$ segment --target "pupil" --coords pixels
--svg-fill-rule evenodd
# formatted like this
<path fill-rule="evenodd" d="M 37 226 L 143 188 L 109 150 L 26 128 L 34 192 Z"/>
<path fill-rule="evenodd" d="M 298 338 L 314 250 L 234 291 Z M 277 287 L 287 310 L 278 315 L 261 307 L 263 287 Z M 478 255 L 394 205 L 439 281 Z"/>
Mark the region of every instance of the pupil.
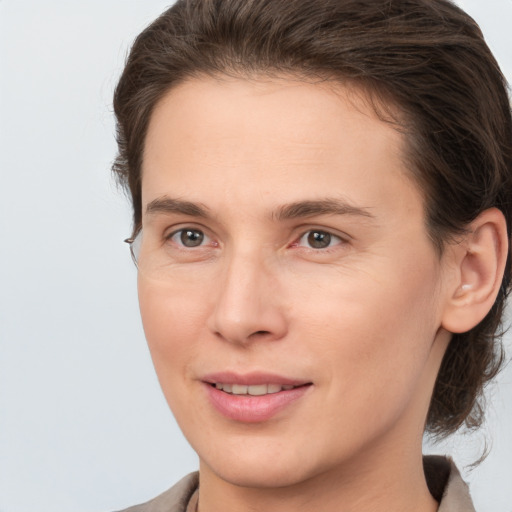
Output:
<path fill-rule="evenodd" d="M 312 248 L 325 248 L 329 246 L 331 241 L 331 235 L 328 233 L 315 231 L 308 234 L 308 242 Z"/>
<path fill-rule="evenodd" d="M 200 246 L 204 238 L 204 234 L 200 231 L 196 230 L 183 230 L 181 234 L 181 241 L 185 247 L 195 247 Z"/>

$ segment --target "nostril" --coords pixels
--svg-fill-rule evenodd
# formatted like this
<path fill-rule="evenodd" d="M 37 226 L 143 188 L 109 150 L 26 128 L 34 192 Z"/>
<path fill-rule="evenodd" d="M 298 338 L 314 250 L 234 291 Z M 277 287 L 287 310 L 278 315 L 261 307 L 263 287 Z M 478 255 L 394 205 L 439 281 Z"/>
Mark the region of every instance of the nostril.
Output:
<path fill-rule="evenodd" d="M 253 336 L 255 337 L 268 335 L 271 333 L 268 331 L 260 330 L 255 332 L 250 336 Z"/>

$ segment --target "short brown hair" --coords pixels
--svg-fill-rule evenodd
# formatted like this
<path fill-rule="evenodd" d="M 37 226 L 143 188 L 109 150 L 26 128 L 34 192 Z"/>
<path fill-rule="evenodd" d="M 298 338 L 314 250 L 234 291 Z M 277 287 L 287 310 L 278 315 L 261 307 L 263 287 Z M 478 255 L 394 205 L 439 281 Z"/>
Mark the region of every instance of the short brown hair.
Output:
<path fill-rule="evenodd" d="M 394 104 L 400 112 L 399 129 L 406 133 L 407 159 L 413 176 L 425 196 L 426 226 L 439 252 L 447 240 L 460 233 L 485 209 L 497 206 L 505 216 L 510 240 L 512 221 L 512 120 L 506 82 L 477 25 L 467 14 L 447 0 L 179 0 L 137 37 L 116 90 L 114 101 L 119 152 L 112 169 L 129 189 L 133 204 L 134 232 L 141 228 L 141 176 L 146 132 L 154 106 L 176 84 L 194 76 L 227 74 L 244 77 L 254 73 L 295 75 L 305 79 L 327 78 L 360 85 L 374 105 Z M 467 333 L 453 335 L 437 379 L 427 419 L 427 430 L 438 435 L 450 434 L 464 424 L 473 428 L 481 423 L 483 410 L 481 404 L 483 386 L 495 376 L 502 363 L 503 351 L 499 334 L 504 306 L 510 287 L 511 263 L 509 254 L 501 287 L 494 306 L 482 322 Z"/>

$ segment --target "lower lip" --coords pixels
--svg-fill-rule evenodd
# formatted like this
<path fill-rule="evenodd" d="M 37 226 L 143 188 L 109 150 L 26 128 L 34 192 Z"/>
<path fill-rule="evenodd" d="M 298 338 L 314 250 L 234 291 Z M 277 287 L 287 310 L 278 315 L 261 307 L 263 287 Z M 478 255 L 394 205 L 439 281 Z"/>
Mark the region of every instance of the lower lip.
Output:
<path fill-rule="evenodd" d="M 210 384 L 206 383 L 205 384 L 210 401 L 216 410 L 226 417 L 236 421 L 248 423 L 254 423 L 267 421 L 291 404 L 304 396 L 311 387 L 311 385 L 306 385 L 274 393 L 258 396 L 230 394 L 220 390 Z"/>

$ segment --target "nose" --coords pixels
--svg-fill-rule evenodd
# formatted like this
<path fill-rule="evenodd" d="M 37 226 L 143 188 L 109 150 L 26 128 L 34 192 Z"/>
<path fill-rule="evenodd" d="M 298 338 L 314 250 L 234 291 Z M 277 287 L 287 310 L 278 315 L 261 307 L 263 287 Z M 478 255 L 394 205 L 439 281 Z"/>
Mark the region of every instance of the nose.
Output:
<path fill-rule="evenodd" d="M 279 280 L 262 258 L 254 254 L 230 258 L 226 263 L 218 284 L 216 300 L 212 313 L 209 319 L 209 328 L 215 335 L 228 342 L 236 344 L 249 344 L 257 340 L 278 340 L 284 337 L 287 331 L 287 322 L 278 284 Z"/>

